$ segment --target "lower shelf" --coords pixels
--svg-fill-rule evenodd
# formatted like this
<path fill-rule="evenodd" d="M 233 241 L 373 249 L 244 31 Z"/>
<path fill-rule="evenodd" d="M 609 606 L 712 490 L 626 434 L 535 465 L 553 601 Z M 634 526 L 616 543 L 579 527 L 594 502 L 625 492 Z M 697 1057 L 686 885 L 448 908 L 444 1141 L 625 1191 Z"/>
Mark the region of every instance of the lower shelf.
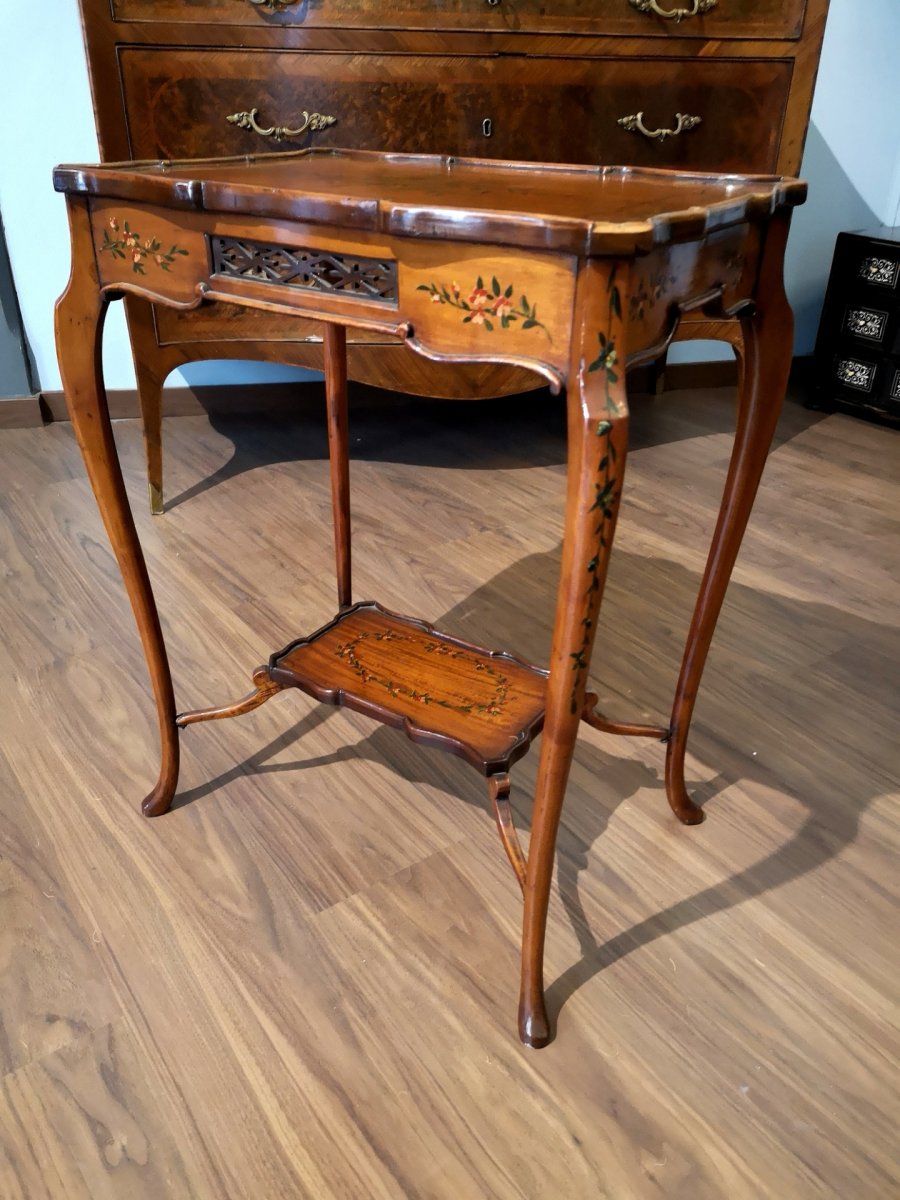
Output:
<path fill-rule="evenodd" d="M 272 656 L 267 672 L 273 683 L 295 687 L 324 702 L 345 706 L 403 730 L 412 740 L 445 749 L 467 759 L 487 776 L 503 771 L 524 754 L 543 726 L 547 672 L 506 653 L 488 650 L 441 633 L 423 621 L 390 613 L 374 602 L 360 602 L 345 610 L 327 625 Z"/>

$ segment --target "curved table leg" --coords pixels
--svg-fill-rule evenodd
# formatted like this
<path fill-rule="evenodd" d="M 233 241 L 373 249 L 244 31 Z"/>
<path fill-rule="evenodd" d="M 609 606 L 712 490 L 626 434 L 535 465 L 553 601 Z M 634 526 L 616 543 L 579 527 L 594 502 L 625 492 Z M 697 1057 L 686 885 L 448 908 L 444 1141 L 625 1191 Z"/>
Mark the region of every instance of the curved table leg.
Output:
<path fill-rule="evenodd" d="M 578 326 L 573 334 L 568 393 L 568 462 L 563 555 L 550 660 L 550 670 L 525 885 L 522 971 L 519 1011 L 520 1040 L 533 1047 L 543 1047 L 551 1038 L 543 991 L 543 951 L 557 829 L 578 728 L 585 709 L 586 686 L 597 620 L 620 500 L 627 448 L 628 413 L 621 346 L 621 303 L 615 280 L 615 269 L 599 260 L 584 268 L 578 286 Z"/>
<path fill-rule="evenodd" d="M 111 426 L 102 375 L 101 344 L 106 302 L 100 295 L 87 207 L 81 200 L 68 201 L 73 253 L 73 271 L 67 289 L 56 305 L 56 336 L 58 357 L 68 409 L 94 494 L 129 596 L 144 649 L 157 706 L 161 741 L 161 766 L 158 781 L 141 806 L 145 815 L 156 816 L 169 810 L 174 796 L 179 768 L 179 747 L 172 682 L 162 633 L 146 567 L 126 495 Z"/>
<path fill-rule="evenodd" d="M 785 394 L 792 359 L 793 317 L 783 289 L 782 263 L 789 221 L 782 216 L 772 220 L 762 261 L 756 312 L 742 319 L 743 356 L 739 355 L 740 383 L 736 434 L 717 523 L 692 619 L 675 694 L 666 759 L 665 781 L 668 800 L 675 815 L 686 825 L 702 822 L 703 812 L 688 796 L 683 775 L 688 733 L 705 663 L 725 594 L 749 518 Z"/>

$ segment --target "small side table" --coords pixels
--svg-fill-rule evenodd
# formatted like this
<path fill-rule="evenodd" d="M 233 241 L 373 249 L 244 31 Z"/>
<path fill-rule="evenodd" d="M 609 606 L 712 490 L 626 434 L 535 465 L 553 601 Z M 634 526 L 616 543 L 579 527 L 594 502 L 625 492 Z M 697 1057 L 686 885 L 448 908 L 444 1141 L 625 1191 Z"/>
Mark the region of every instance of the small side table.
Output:
<path fill-rule="evenodd" d="M 815 349 L 812 407 L 873 416 L 900 424 L 900 228 L 882 228 L 871 233 L 839 233 Z"/>
<path fill-rule="evenodd" d="M 135 612 L 156 699 L 162 744 L 162 770 L 142 809 L 153 817 L 170 809 L 179 775 L 179 731 L 191 724 L 248 713 L 285 688 L 296 687 L 324 702 L 348 706 L 401 728 L 412 738 L 458 753 L 484 773 L 504 847 L 524 895 L 519 1035 L 528 1045 L 543 1046 L 551 1037 L 543 990 L 543 949 L 557 828 L 579 722 L 610 732 L 666 742 L 666 790 L 673 812 L 688 825 L 703 819 L 684 787 L 684 759 L 688 730 L 707 651 L 771 442 L 792 361 L 792 317 L 781 282 L 791 208 L 805 200 L 806 186 L 794 180 L 705 176 L 618 168 L 590 169 L 342 151 L 310 151 L 254 158 L 58 168 L 54 185 L 67 195 L 74 257 L 69 287 L 57 305 L 57 347 L 69 409 L 94 491 Z M 253 673 L 253 691 L 238 703 L 178 714 L 156 606 L 124 489 L 103 388 L 100 342 L 106 304 L 125 293 L 184 310 L 220 301 L 321 320 L 325 326 L 326 386 L 339 608 L 329 625 L 291 643 Z M 487 361 L 525 365 L 568 394 L 568 464 L 564 546 L 549 670 L 445 636 L 420 620 L 352 600 L 345 335 L 348 325 L 391 334 L 438 362 Z M 625 368 L 661 356 L 685 312 L 741 320 L 745 352 L 736 437 L 719 517 L 690 629 L 670 720 L 657 726 L 609 722 L 586 687 L 629 445 Z M 529 853 L 519 845 L 509 804 L 509 769 L 540 733 L 541 746 Z"/>

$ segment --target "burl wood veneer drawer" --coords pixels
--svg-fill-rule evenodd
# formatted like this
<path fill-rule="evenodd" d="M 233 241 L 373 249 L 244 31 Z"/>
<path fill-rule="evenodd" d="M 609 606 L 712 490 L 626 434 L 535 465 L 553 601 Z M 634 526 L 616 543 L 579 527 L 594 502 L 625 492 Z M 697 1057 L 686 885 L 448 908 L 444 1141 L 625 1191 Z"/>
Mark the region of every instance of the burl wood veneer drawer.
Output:
<path fill-rule="evenodd" d="M 663 13 L 687 12 L 681 20 L 659 15 L 652 10 L 650 0 L 556 0 L 551 6 L 544 0 L 345 0 L 127 0 L 112 0 L 113 13 L 117 20 L 321 28 L 406 29 L 437 31 L 572 33 L 591 35 L 608 35 L 721 38 L 799 38 L 807 0 L 716 0 L 710 6 L 710 0 L 656 0 Z"/>
<path fill-rule="evenodd" d="M 418 153 L 448 153 L 505 159 L 661 166 L 703 170 L 773 173 L 793 69 L 790 60 L 520 58 L 516 56 L 390 56 L 257 50 L 225 51 L 126 47 L 119 54 L 132 156 L 177 158 L 239 154 L 314 144 Z M 259 127 L 301 128 L 305 112 L 334 118 L 333 124 L 312 134 L 267 139 L 231 118 L 254 109 Z"/>

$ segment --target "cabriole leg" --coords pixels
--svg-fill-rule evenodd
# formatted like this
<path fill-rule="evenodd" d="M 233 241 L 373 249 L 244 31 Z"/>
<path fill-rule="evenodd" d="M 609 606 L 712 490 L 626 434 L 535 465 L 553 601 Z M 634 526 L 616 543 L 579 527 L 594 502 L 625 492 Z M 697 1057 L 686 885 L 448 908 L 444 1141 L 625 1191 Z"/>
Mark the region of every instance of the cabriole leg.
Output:
<path fill-rule="evenodd" d="M 627 452 L 628 408 L 624 382 L 621 307 L 615 265 L 597 262 L 584 267 L 578 283 L 578 322 L 574 333 L 568 391 L 568 464 L 563 555 L 552 644 L 545 720 L 543 729 L 525 886 L 519 1031 L 522 1042 L 540 1048 L 551 1039 L 543 988 L 544 943 L 557 830 L 578 728 L 585 709 L 586 686 L 598 615 L 615 528 Z"/>
<path fill-rule="evenodd" d="M 768 233 L 761 268 L 755 314 L 742 319 L 743 355 L 739 357 L 740 378 L 737 428 L 720 510 L 691 624 L 676 689 L 666 760 L 666 792 L 672 810 L 685 825 L 702 822 L 703 811 L 690 800 L 685 787 L 684 764 L 688 733 L 706 659 L 727 588 L 755 498 L 788 383 L 793 347 L 793 316 L 783 290 L 782 266 L 789 219 L 783 214 L 773 220 Z"/>
<path fill-rule="evenodd" d="M 67 404 L 89 479 L 133 608 L 146 659 L 158 710 L 161 745 L 161 766 L 157 783 L 141 806 L 147 816 L 160 815 L 170 808 L 177 783 L 179 764 L 178 732 L 175 723 L 175 706 L 169 665 L 149 578 L 129 507 L 112 432 L 102 375 L 101 344 L 106 302 L 100 295 L 87 207 L 83 200 L 68 200 L 74 265 L 68 287 L 56 305 L 56 331 L 57 351 Z"/>

